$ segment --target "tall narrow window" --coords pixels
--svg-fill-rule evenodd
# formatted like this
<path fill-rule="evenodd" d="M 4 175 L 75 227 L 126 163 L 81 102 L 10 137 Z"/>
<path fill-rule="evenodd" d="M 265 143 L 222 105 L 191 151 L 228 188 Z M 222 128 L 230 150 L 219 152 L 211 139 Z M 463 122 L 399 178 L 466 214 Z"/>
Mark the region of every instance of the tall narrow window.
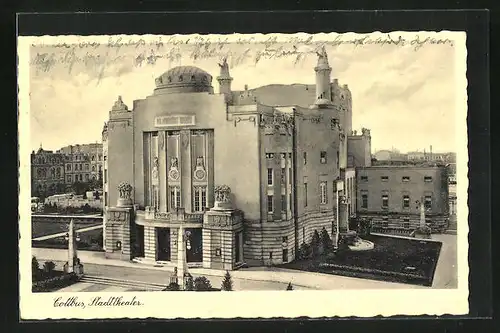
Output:
<path fill-rule="evenodd" d="M 268 168 L 267 171 L 267 179 L 268 185 L 273 185 L 273 170 L 272 168 Z"/>
<path fill-rule="evenodd" d="M 286 195 L 282 195 L 281 198 L 281 212 L 284 213 L 287 211 L 287 208 Z"/>
<path fill-rule="evenodd" d="M 366 209 L 368 208 L 368 194 L 362 194 L 362 199 L 361 208 Z"/>
<path fill-rule="evenodd" d="M 306 183 L 304 183 L 304 207 L 307 207 L 308 203 L 308 184 Z"/>
<path fill-rule="evenodd" d="M 290 209 L 291 211 L 292 203 L 292 195 L 290 192 L 289 197 L 289 201 Z"/>
<path fill-rule="evenodd" d="M 321 151 L 320 154 L 320 163 L 322 164 L 326 164 L 327 162 L 327 155 L 326 151 Z"/>
<path fill-rule="evenodd" d="M 202 204 L 201 210 L 203 211 L 207 205 L 206 194 L 206 188 L 202 188 L 201 197 L 201 206 Z"/>
<path fill-rule="evenodd" d="M 197 212 L 201 212 L 203 211 L 205 206 L 206 206 L 206 188 L 204 187 L 195 187 L 194 192 L 194 211 Z"/>
<path fill-rule="evenodd" d="M 273 204 L 273 195 L 268 195 L 267 198 L 267 203 L 268 213 L 273 213 L 274 209 Z"/>
<path fill-rule="evenodd" d="M 424 176 L 424 181 L 427 182 L 432 182 L 432 176 Z"/>
<path fill-rule="evenodd" d="M 389 206 L 389 199 L 388 194 L 382 194 L 382 208 L 387 209 Z"/>
<path fill-rule="evenodd" d="M 337 151 L 336 154 L 336 163 L 338 169 L 340 166 L 339 151 Z"/>
<path fill-rule="evenodd" d="M 323 182 L 325 181 L 321 182 L 320 183 L 320 204 L 327 204 L 327 182 Z"/>
<path fill-rule="evenodd" d="M 303 162 L 305 166 L 307 163 L 307 152 L 304 152 L 303 155 Z"/>
<path fill-rule="evenodd" d="M 292 168 L 290 168 L 292 167 L 288 168 L 289 178 L 289 183 L 292 183 Z"/>
<path fill-rule="evenodd" d="M 407 208 L 406 209 L 410 207 L 410 196 L 408 195 L 403 195 L 403 208 Z"/>
<path fill-rule="evenodd" d="M 180 191 L 179 187 L 171 187 L 170 190 L 170 205 L 171 209 L 175 209 L 180 207 L 181 206 L 181 202 Z"/>
<path fill-rule="evenodd" d="M 286 182 L 286 170 L 287 169 L 283 168 L 281 170 L 281 184 L 285 184 Z"/>

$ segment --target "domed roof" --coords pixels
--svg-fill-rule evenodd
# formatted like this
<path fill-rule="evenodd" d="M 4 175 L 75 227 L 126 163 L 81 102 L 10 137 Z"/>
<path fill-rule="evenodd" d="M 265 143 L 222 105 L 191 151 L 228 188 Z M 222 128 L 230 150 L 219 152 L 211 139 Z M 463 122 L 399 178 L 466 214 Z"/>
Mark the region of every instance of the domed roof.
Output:
<path fill-rule="evenodd" d="M 177 66 L 165 72 L 155 80 L 156 90 L 172 90 L 172 92 L 212 92 L 212 76 L 205 71 L 197 67 L 191 66 Z"/>

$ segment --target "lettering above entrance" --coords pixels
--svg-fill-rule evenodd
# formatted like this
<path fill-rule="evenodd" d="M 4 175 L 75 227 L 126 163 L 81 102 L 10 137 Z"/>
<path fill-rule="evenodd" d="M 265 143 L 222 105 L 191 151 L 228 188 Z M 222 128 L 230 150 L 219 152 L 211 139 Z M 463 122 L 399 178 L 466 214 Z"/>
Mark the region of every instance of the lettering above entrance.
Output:
<path fill-rule="evenodd" d="M 166 116 L 160 116 L 155 118 L 155 127 L 168 127 L 189 126 L 194 126 L 196 123 L 195 119 L 195 115 L 170 115 Z"/>

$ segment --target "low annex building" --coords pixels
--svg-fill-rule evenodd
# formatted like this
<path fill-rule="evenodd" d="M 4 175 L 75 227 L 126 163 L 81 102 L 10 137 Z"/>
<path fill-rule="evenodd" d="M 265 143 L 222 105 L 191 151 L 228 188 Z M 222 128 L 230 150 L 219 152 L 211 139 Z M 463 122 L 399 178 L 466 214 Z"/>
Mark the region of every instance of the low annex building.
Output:
<path fill-rule="evenodd" d="M 331 70 L 324 48 L 318 55 L 318 62 L 315 68 L 316 84 L 271 85 L 240 91 L 231 90 L 232 79 L 226 59 L 221 64 L 218 78 L 219 93 L 214 93 L 211 75 L 198 67 L 184 66 L 172 68 L 156 79 L 156 87 L 151 95 L 134 101 L 132 110 L 118 97 L 103 130 L 105 217 L 105 245 L 107 257 L 151 263 L 176 264 L 179 246 L 185 246 L 188 265 L 231 270 L 244 265 L 271 265 L 293 261 L 302 242 L 309 242 L 314 231 L 324 228 L 333 236 L 337 231 L 337 220 L 340 228 L 348 229 L 348 215 L 356 213 L 355 166 L 370 166 L 370 131 L 364 128 L 359 135 L 352 132 L 352 97 L 347 85 L 341 86 L 330 78 Z M 178 244 L 178 233 L 180 225 L 185 232 L 185 244 Z"/>

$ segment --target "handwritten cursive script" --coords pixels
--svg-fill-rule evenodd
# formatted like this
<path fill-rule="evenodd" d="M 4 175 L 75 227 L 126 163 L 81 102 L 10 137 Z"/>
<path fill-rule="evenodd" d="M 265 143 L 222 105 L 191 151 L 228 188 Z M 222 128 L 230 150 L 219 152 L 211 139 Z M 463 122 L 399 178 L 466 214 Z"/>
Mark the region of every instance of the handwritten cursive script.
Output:
<path fill-rule="evenodd" d="M 122 296 L 117 297 L 113 296 L 107 297 L 100 297 L 102 296 L 93 297 L 90 301 L 86 302 L 80 299 L 76 296 L 72 296 L 67 298 L 57 297 L 54 301 L 53 306 L 57 308 L 62 308 L 60 307 L 69 308 L 80 308 L 84 309 L 87 307 L 96 307 L 133 306 L 141 306 L 145 304 L 138 300 L 136 296 L 134 296 L 131 298 L 125 298 Z"/>
<path fill-rule="evenodd" d="M 90 41 L 72 43 L 38 44 L 32 44 L 33 50 L 31 60 L 31 64 L 37 74 L 51 72 L 56 68 L 64 68 L 71 76 L 77 67 L 79 71 L 92 72 L 98 83 L 107 75 L 118 76 L 130 71 L 135 67 L 152 66 L 156 65 L 159 59 L 167 60 L 171 65 L 180 64 L 183 58 L 188 58 L 194 61 L 209 59 L 219 60 L 225 57 L 232 68 L 245 64 L 256 64 L 265 59 L 283 59 L 292 61 L 293 65 L 298 65 L 311 55 L 315 55 L 322 46 L 338 47 L 344 45 L 356 48 L 364 46 L 376 46 L 411 47 L 415 52 L 428 45 L 443 45 L 454 46 L 453 40 L 446 38 L 414 35 L 410 38 L 393 33 L 392 34 L 376 35 L 371 34 L 359 36 L 339 35 L 330 40 L 316 40 L 314 35 L 282 37 L 271 36 L 264 39 L 259 39 L 255 37 L 240 37 L 231 39 L 227 37 L 196 36 L 191 38 L 172 37 L 159 37 L 153 40 L 137 39 L 125 39 L 121 37 L 109 37 L 105 43 Z"/>

